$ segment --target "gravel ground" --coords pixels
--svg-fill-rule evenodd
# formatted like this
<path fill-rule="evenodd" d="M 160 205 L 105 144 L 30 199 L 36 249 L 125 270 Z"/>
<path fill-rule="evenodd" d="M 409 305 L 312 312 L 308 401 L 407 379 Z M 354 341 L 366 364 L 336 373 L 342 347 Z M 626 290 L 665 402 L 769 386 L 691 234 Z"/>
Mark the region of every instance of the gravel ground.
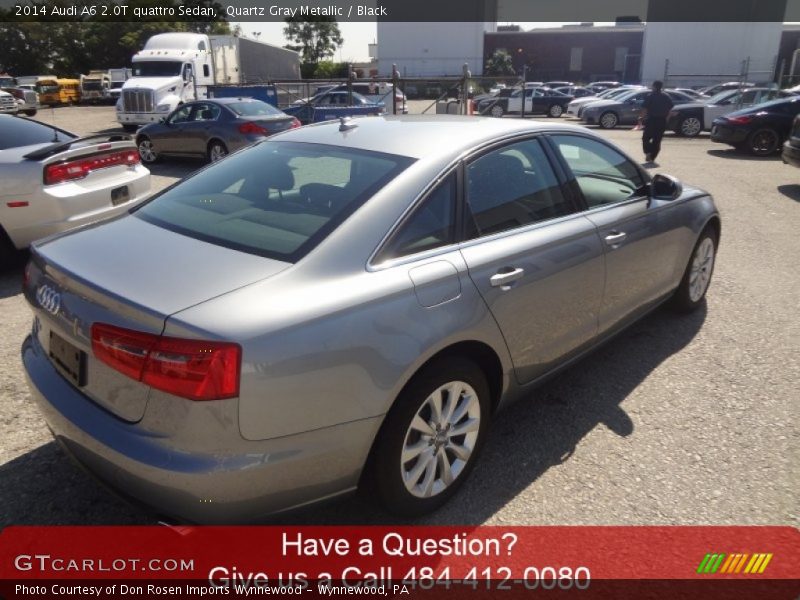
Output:
<path fill-rule="evenodd" d="M 724 217 L 719 259 L 705 310 L 683 318 L 659 309 L 586 359 L 531 394 L 531 402 L 518 403 L 496 417 L 484 454 L 468 483 L 448 506 L 421 522 L 433 524 L 799 524 L 798 401 L 800 322 L 796 314 L 800 292 L 800 197 L 799 172 L 775 158 L 755 159 L 710 142 L 705 136 L 692 140 L 666 137 L 659 169 L 712 192 Z M 19 356 L 19 346 L 30 326 L 30 314 L 20 294 L 20 270 L 0 274 L 0 311 L 3 329 L 0 344 L 0 527 L 12 524 L 152 524 L 153 517 L 118 500 L 72 464 L 57 447 L 29 397 Z M 326 524 L 390 523 L 395 520 L 357 497 L 280 518 L 279 522 Z M 116 128 L 112 107 L 74 107 L 43 111 L 36 117 L 82 134 Z M 153 188 L 158 189 L 203 165 L 189 160 L 169 162 L 153 169 Z M 639 134 L 616 129 L 605 135 L 639 158 Z M 412 113 L 428 103 L 410 103 Z"/>

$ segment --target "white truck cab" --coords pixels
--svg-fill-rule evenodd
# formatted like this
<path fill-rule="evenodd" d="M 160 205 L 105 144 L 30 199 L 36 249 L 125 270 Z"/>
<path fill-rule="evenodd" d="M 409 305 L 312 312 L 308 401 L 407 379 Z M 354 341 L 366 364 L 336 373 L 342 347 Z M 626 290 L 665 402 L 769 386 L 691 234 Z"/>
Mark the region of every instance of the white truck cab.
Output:
<path fill-rule="evenodd" d="M 127 129 L 134 129 L 140 125 L 159 121 L 182 103 L 206 97 L 206 86 L 213 84 L 213 67 L 210 41 L 208 35 L 191 33 L 167 33 L 152 36 L 143 49 L 132 58 L 132 75 L 123 85 L 120 99 L 116 104 L 117 120 Z"/>

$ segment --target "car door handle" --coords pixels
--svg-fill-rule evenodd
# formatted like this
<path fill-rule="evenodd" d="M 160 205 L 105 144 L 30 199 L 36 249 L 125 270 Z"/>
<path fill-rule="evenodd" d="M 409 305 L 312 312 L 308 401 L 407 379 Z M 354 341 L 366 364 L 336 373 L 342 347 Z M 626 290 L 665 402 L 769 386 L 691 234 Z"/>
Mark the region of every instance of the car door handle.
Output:
<path fill-rule="evenodd" d="M 508 271 L 499 272 L 490 278 L 490 283 L 492 287 L 499 287 L 506 286 L 515 281 L 521 279 L 524 275 L 524 269 L 520 268 L 515 268 Z"/>
<path fill-rule="evenodd" d="M 627 234 L 624 232 L 612 232 L 604 238 L 606 244 L 610 246 L 614 246 L 623 243 L 627 237 Z"/>

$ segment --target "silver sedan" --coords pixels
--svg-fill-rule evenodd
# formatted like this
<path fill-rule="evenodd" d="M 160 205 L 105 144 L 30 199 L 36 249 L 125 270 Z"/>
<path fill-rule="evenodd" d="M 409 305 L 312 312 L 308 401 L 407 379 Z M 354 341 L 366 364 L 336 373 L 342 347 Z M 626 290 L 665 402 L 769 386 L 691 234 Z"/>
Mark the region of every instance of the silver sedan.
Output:
<path fill-rule="evenodd" d="M 163 514 L 195 522 L 241 522 L 370 487 L 379 503 L 398 514 L 419 515 L 440 507 L 462 485 L 475 464 L 495 412 L 517 398 L 530 397 L 532 387 L 665 301 L 686 312 L 704 303 L 720 234 L 720 218 L 710 195 L 660 174 L 652 178 L 614 145 L 582 128 L 485 117 L 373 117 L 325 123 L 276 135 L 203 170 L 114 221 L 36 244 L 26 273 L 25 294 L 36 316 L 21 353 L 33 396 L 56 437 L 73 456 L 106 483 Z"/>

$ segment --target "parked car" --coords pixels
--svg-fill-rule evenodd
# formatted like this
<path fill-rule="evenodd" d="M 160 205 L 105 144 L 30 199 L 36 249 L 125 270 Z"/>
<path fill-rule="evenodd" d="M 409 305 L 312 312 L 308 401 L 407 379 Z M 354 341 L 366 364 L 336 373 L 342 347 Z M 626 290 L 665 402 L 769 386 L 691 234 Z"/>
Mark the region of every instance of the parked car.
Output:
<path fill-rule="evenodd" d="M 791 131 L 789 137 L 784 143 L 782 153 L 782 160 L 786 163 L 796 167 L 800 168 L 800 116 L 796 116 L 793 122 Z"/>
<path fill-rule="evenodd" d="M 36 322 L 21 351 L 34 402 L 65 449 L 104 482 L 165 516 L 196 522 L 240 522 L 352 492 L 362 483 L 391 511 L 409 516 L 431 512 L 451 498 L 475 465 L 494 414 L 515 399 L 529 397 L 534 385 L 665 301 L 686 312 L 702 306 L 713 268 L 721 224 L 711 196 L 661 174 L 652 177 L 614 145 L 582 127 L 462 116 L 392 116 L 328 123 L 284 132 L 195 173 L 118 220 L 34 244 L 23 288 Z"/>
<path fill-rule="evenodd" d="M 617 81 L 598 81 L 585 86 L 589 89 L 597 93 L 610 89 L 619 87 L 623 84 Z"/>
<path fill-rule="evenodd" d="M 19 106 L 15 98 L 10 94 L 4 91 L 0 91 L 0 114 L 4 114 L 15 115 L 19 112 Z"/>
<path fill-rule="evenodd" d="M 715 95 L 723 91 L 746 88 L 754 87 L 757 85 L 751 82 L 733 81 L 717 84 L 698 89 L 698 91 L 703 94 L 710 97 Z"/>
<path fill-rule="evenodd" d="M 667 128 L 684 137 L 695 137 L 703 131 L 710 130 L 713 120 L 718 117 L 734 111 L 778 98 L 793 95 L 776 89 L 763 88 L 736 89 L 723 91 L 704 102 L 691 102 L 674 106 L 668 117 Z"/>
<path fill-rule="evenodd" d="M 14 258 L 16 251 L 27 248 L 33 240 L 116 215 L 129 209 L 147 196 L 150 185 L 150 173 L 140 162 L 133 142 L 124 135 L 100 135 L 81 138 L 64 130 L 22 117 L 0 115 L 0 250 L 0 262 L 6 264 Z"/>
<path fill-rule="evenodd" d="M 183 104 L 161 122 L 143 126 L 136 134 L 136 143 L 142 162 L 150 165 L 167 155 L 204 157 L 213 162 L 235 151 L 281 131 L 300 126 L 299 119 L 288 115 L 271 105 L 251 98 L 217 98 Z"/>
<path fill-rule="evenodd" d="M 565 81 L 550 81 L 543 84 L 545 86 L 553 89 L 561 87 L 571 87 L 575 86 L 575 82 Z"/>
<path fill-rule="evenodd" d="M 558 87 L 552 88 L 557 91 L 566 95 L 573 96 L 573 98 L 580 98 L 594 95 L 594 92 L 593 92 L 587 88 L 580 86 L 565 86 L 563 87 Z"/>
<path fill-rule="evenodd" d="M 351 94 L 346 91 L 335 89 L 313 97 L 308 102 L 298 101 L 283 109 L 286 114 L 296 117 L 303 124 L 308 124 L 316 121 L 315 112 L 316 107 L 345 109 L 355 107 L 354 115 L 363 115 L 367 114 L 374 115 L 385 113 L 387 108 L 384 103 L 371 102 L 355 91 Z M 341 110 L 335 113 L 336 118 L 349 115 L 348 110 Z"/>
<path fill-rule="evenodd" d="M 399 113 L 408 114 L 408 108 L 406 102 L 406 95 L 399 89 L 395 90 L 393 84 L 382 82 L 354 82 L 352 85 L 352 90 L 360 94 L 369 101 L 378 104 L 383 102 L 388 112 L 392 112 L 393 102 L 393 96 Z M 339 90 L 346 89 L 346 85 Z"/>
<path fill-rule="evenodd" d="M 687 95 L 697 99 L 699 101 L 705 101 L 710 97 L 706 95 L 695 89 L 689 88 L 672 88 L 676 91 L 681 92 Z"/>
<path fill-rule="evenodd" d="M 634 90 L 611 99 L 606 99 L 592 103 L 585 107 L 582 113 L 582 119 L 588 124 L 595 124 L 605 129 L 610 129 L 620 125 L 631 125 L 637 123 L 641 114 L 642 106 L 645 98 L 651 91 L 643 88 L 643 90 Z M 682 93 L 671 90 L 663 90 L 675 103 L 685 103 L 691 101 L 690 97 Z"/>
<path fill-rule="evenodd" d="M 647 89 L 641 86 L 621 86 L 617 88 L 610 88 L 593 96 L 587 96 L 575 99 L 570 102 L 567 107 L 567 116 L 580 118 L 585 107 L 596 101 L 615 98 L 628 92 L 635 89 Z"/>
<path fill-rule="evenodd" d="M 525 87 L 525 114 L 545 114 L 551 117 L 560 117 L 564 112 L 572 97 L 545 87 Z M 495 117 L 500 117 L 507 113 L 520 113 L 522 108 L 522 90 L 517 88 L 507 97 L 498 96 L 492 99 L 485 99 L 478 102 L 476 106 L 478 113 Z"/>
<path fill-rule="evenodd" d="M 713 121 L 711 132 L 711 141 L 727 144 L 757 156 L 770 156 L 780 150 L 782 144 L 789 136 L 794 119 L 800 111 L 800 96 L 792 95 L 728 114 Z"/>

